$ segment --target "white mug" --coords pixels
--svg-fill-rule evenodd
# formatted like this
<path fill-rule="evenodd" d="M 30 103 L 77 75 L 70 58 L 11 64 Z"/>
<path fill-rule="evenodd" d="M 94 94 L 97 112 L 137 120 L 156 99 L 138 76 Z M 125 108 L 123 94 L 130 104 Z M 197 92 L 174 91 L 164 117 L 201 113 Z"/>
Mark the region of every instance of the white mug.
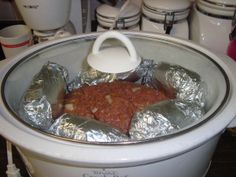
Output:
<path fill-rule="evenodd" d="M 9 26 L 1 30 L 0 31 L 0 41 L 4 54 L 6 58 L 12 57 L 16 55 L 21 52 L 27 48 L 32 45 L 32 36 L 31 29 L 26 26 L 27 25 L 23 25 L 19 24 L 21 25 L 15 25 Z"/>

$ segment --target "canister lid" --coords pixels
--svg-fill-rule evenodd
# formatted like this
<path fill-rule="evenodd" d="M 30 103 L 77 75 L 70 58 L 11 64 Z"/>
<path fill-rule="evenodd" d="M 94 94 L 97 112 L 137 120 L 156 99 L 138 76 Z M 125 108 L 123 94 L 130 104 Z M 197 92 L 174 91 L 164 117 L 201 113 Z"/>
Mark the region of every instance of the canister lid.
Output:
<path fill-rule="evenodd" d="M 151 8 L 152 9 L 164 11 L 172 11 L 176 12 L 177 11 L 181 11 L 185 10 L 190 7 L 190 1 L 186 0 L 143 0 L 143 2 L 146 6 Z"/>
<path fill-rule="evenodd" d="M 215 15 L 221 17 L 226 17 L 233 18 L 235 14 L 236 8 L 236 1 L 234 0 L 198 0 L 197 3 L 197 7 L 201 10 L 209 15 Z"/>
<path fill-rule="evenodd" d="M 97 20 L 100 25 L 106 27 L 110 27 L 113 23 L 116 18 L 116 17 L 119 13 L 119 18 L 117 22 L 117 28 L 124 28 L 133 26 L 139 23 L 140 19 L 140 8 L 135 5 L 136 4 L 131 3 L 130 2 L 122 12 L 120 12 L 120 8 L 116 7 L 113 7 L 109 5 L 105 4 L 102 5 L 97 8 L 96 13 Z"/>
<path fill-rule="evenodd" d="M 190 1 L 186 0 L 143 0 L 143 4 L 142 8 L 143 14 L 150 18 L 158 20 L 164 20 L 166 15 L 173 14 L 174 14 L 174 21 L 181 20 L 187 18 L 187 17 L 189 13 L 191 4 Z"/>
<path fill-rule="evenodd" d="M 209 1 L 207 2 L 211 3 L 218 5 L 231 6 L 236 6 L 236 1 L 234 0 L 205 0 L 203 1 Z"/>
<path fill-rule="evenodd" d="M 115 7 L 105 4 L 101 5 L 96 9 L 96 14 L 105 18 L 115 18 L 118 14 L 120 12 L 120 8 Z M 121 13 L 119 16 L 121 17 L 119 18 L 131 18 L 135 16 L 139 15 L 140 11 L 140 10 L 135 4 L 131 3 L 129 3 L 126 7 Z"/>

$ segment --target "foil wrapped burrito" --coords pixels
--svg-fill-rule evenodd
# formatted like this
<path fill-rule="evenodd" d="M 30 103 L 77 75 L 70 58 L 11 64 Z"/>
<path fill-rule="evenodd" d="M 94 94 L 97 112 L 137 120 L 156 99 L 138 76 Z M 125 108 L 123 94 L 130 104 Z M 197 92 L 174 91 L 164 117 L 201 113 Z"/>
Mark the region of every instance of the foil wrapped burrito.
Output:
<path fill-rule="evenodd" d="M 84 85 L 95 85 L 99 83 L 108 82 L 112 82 L 116 80 L 120 80 L 134 82 L 140 79 L 140 78 L 135 68 L 134 70 L 128 72 L 122 73 L 115 73 L 117 74 L 111 73 L 107 73 L 101 72 L 90 67 L 89 67 L 84 70 L 78 73 L 78 74 L 68 85 L 68 90 L 71 91 L 75 89 L 79 88 Z"/>
<path fill-rule="evenodd" d="M 118 130 L 100 122 L 93 119 L 86 118 L 73 116 L 68 114 L 64 114 L 53 123 L 53 125 L 49 128 L 48 132 L 62 137 L 70 138 L 75 140 L 93 142 L 120 142 L 129 140 L 128 136 L 122 133 Z"/>
<path fill-rule="evenodd" d="M 63 110 L 63 104 L 66 86 L 66 81 L 68 78 L 68 71 L 64 67 L 52 62 L 49 62 L 43 66 L 39 72 L 33 78 L 28 88 L 25 92 L 21 99 L 20 103 L 19 110 L 20 117 L 33 126 L 43 130 L 47 130 L 51 125 L 54 119 L 61 115 Z"/>
<path fill-rule="evenodd" d="M 205 82 L 203 82 L 198 74 L 194 72 L 177 65 L 171 65 L 167 63 L 158 63 L 153 70 L 153 76 L 151 76 L 152 80 L 151 82 L 154 83 L 153 79 L 158 81 L 169 93 L 175 94 L 177 99 L 188 102 L 189 103 L 193 103 L 197 104 L 202 107 L 206 106 L 205 105 L 206 99 L 205 101 L 207 89 Z"/>
<path fill-rule="evenodd" d="M 75 89 L 79 88 L 84 85 L 95 85 L 99 83 L 106 82 L 114 82 L 112 81 L 116 80 L 116 74 L 114 74 L 104 73 L 96 70 L 90 67 L 86 70 L 79 72 L 77 76 L 68 84 L 68 90 L 71 91 Z"/>
<path fill-rule="evenodd" d="M 182 129 L 201 119 L 205 112 L 200 106 L 195 104 L 184 102 L 176 100 L 166 100 L 168 101 L 163 101 L 145 108 L 139 112 L 136 113 L 133 118 L 131 123 L 131 127 L 129 131 L 130 138 L 133 140 L 142 140 L 156 137 L 161 136 L 172 133 L 180 129 Z"/>

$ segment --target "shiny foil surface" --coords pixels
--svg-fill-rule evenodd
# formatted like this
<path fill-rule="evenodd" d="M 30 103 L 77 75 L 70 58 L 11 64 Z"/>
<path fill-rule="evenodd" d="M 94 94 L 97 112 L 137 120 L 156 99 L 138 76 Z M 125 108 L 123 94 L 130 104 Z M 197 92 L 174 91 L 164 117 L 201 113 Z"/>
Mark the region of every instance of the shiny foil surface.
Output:
<path fill-rule="evenodd" d="M 183 102 L 175 100 L 166 100 L 168 101 L 163 101 L 156 104 L 150 106 L 136 113 L 132 120 L 130 129 L 129 133 L 131 140 L 143 140 L 160 136 L 166 135 L 177 131 L 184 128 L 201 119 L 205 112 L 200 106 L 191 104 L 186 102 Z"/>
<path fill-rule="evenodd" d="M 130 72 L 120 73 L 115 73 L 117 74 L 111 73 L 107 73 L 101 72 L 90 67 L 87 68 L 89 69 L 80 72 L 68 85 L 68 90 L 71 91 L 75 89 L 79 88 L 83 85 L 95 85 L 99 83 L 108 82 L 112 82 L 116 80 L 121 80 L 133 82 L 138 80 L 139 79 L 140 79 L 138 75 L 136 74 L 136 70 L 128 71 Z"/>
<path fill-rule="evenodd" d="M 66 81 L 68 77 L 68 73 L 65 68 L 57 64 L 49 62 L 41 68 L 40 72 L 35 75 L 32 80 L 29 87 L 25 92 L 21 100 L 20 105 L 19 111 L 20 117 L 31 125 L 40 129 L 47 130 L 51 125 L 54 119 L 58 117 L 62 112 L 63 108 L 64 94 L 65 96 Z"/>
<path fill-rule="evenodd" d="M 144 84 L 151 87 L 158 88 L 158 85 L 157 84 L 153 82 L 154 73 L 157 65 L 153 60 L 145 59 L 143 59 L 141 63 L 137 69 L 136 70 L 137 74 L 141 79 L 141 84 Z"/>
<path fill-rule="evenodd" d="M 64 114 L 54 122 L 54 124 L 49 128 L 48 132 L 62 137 L 70 138 L 75 140 L 93 142 L 119 142 L 126 141 L 128 140 L 128 136 L 122 133 L 118 130 L 100 122 L 93 119 L 86 118 L 74 116 L 66 114 Z"/>
<path fill-rule="evenodd" d="M 167 63 L 161 63 L 156 66 L 156 67 L 153 78 L 157 79 L 164 87 L 167 91 L 176 93 L 176 98 L 180 100 L 185 101 L 189 103 L 195 103 L 202 107 L 204 107 L 206 102 L 205 98 L 206 96 L 207 90 L 205 82 L 203 82 L 198 74 L 194 72 L 177 65 L 171 65 Z"/>
<path fill-rule="evenodd" d="M 101 72 L 89 67 L 88 69 L 80 72 L 78 74 L 68 85 L 68 90 L 71 91 L 75 89 L 79 88 L 83 85 L 85 84 L 88 85 L 95 85 L 99 83 L 106 82 L 111 82 L 115 80 L 116 79 L 116 75 L 115 74 L 105 73 Z"/>

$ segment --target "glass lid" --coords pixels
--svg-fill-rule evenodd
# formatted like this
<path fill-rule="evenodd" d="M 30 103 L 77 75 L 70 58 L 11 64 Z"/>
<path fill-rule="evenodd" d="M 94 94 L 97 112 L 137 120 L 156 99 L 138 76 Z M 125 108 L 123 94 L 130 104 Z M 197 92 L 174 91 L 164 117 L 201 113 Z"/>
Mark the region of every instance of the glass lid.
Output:
<path fill-rule="evenodd" d="M 93 139 L 95 135 L 91 135 L 91 131 L 100 132 L 98 139 L 105 136 L 106 140 L 100 142 L 103 143 L 133 143 L 151 141 L 156 141 L 160 139 L 167 138 L 180 135 L 200 126 L 205 122 L 213 118 L 220 111 L 228 96 L 229 83 L 227 76 L 222 68 L 211 58 L 204 53 L 174 38 L 139 32 L 124 32 L 133 44 L 143 61 L 137 69 L 128 74 L 128 76 L 135 76 L 135 79 L 129 77 L 117 75 L 115 76 L 108 73 L 98 73 L 88 66 L 86 58 L 90 52 L 94 42 L 100 33 L 95 33 L 77 36 L 59 40 L 57 43 L 48 42 L 42 45 L 37 45 L 33 48 L 31 53 L 27 54 L 9 69 L 4 78 L 2 86 L 2 97 L 5 105 L 14 118 L 20 122 L 33 129 L 46 135 L 71 141 L 76 141 L 86 143 L 101 143 Z M 106 108 L 104 117 L 98 118 L 96 112 L 98 108 L 90 110 L 94 118 L 86 114 L 66 117 L 64 117 L 66 107 L 70 111 L 65 114 L 67 115 L 71 112 L 71 103 L 79 103 L 75 107 L 79 110 L 81 105 L 85 104 L 86 97 L 82 99 L 78 98 L 66 105 L 65 100 L 57 100 L 62 91 L 58 88 L 63 88 L 63 99 L 72 98 L 68 94 L 82 87 L 83 92 L 86 96 L 86 90 L 89 90 L 87 96 L 95 94 L 96 89 L 100 93 L 104 93 L 107 87 L 112 88 L 109 84 L 114 83 L 118 84 L 119 82 L 128 83 L 128 87 L 133 89 L 126 92 L 128 88 L 118 85 L 124 90 L 119 90 L 105 95 L 106 104 L 116 104 L 117 110 L 113 107 Z M 132 92 L 130 97 L 135 98 L 140 101 L 137 97 L 133 97 L 133 92 L 139 92 L 140 86 L 147 88 L 156 90 L 163 95 L 161 101 L 149 104 L 138 108 L 133 111 L 126 130 L 117 128 L 116 124 L 123 123 L 121 119 L 114 123 L 110 123 L 113 119 L 108 118 L 107 122 L 103 120 L 113 111 L 123 111 L 127 110 L 131 103 L 126 100 L 122 95 L 126 97 Z M 41 117 L 32 112 L 34 104 L 30 104 L 37 100 L 26 100 L 36 96 L 49 99 L 49 111 Z M 119 41 L 111 39 L 105 41 L 104 48 L 118 46 L 120 45 Z M 50 112 L 59 101 L 59 105 L 60 113 L 55 116 Z M 40 119 L 38 124 L 24 117 L 30 115 Z M 144 95 L 138 96 L 147 100 L 148 94 L 156 91 L 143 91 Z M 40 120 L 45 119 L 45 115 L 49 116 L 47 120 L 47 125 L 43 124 Z M 38 105 L 37 110 L 42 112 L 43 108 Z M 100 103 L 99 97 L 92 104 Z M 22 104 L 24 112 L 27 108 L 28 113 L 22 114 Z M 146 134 L 144 132 L 148 129 L 151 131 Z M 58 70 L 61 75 L 55 74 Z M 132 86 L 129 85 L 130 83 L 138 85 Z M 115 117 L 120 117 L 118 112 Z M 42 67 L 47 66 L 45 71 Z M 100 85 L 105 87 L 95 87 Z M 30 88 L 32 92 L 27 92 Z M 136 105 L 136 101 L 131 104 Z M 104 84 L 109 82 L 108 86 Z M 92 76 L 87 75 L 93 73 Z M 126 116 L 128 113 L 121 116 Z M 85 120 L 87 117 L 89 121 Z"/>

